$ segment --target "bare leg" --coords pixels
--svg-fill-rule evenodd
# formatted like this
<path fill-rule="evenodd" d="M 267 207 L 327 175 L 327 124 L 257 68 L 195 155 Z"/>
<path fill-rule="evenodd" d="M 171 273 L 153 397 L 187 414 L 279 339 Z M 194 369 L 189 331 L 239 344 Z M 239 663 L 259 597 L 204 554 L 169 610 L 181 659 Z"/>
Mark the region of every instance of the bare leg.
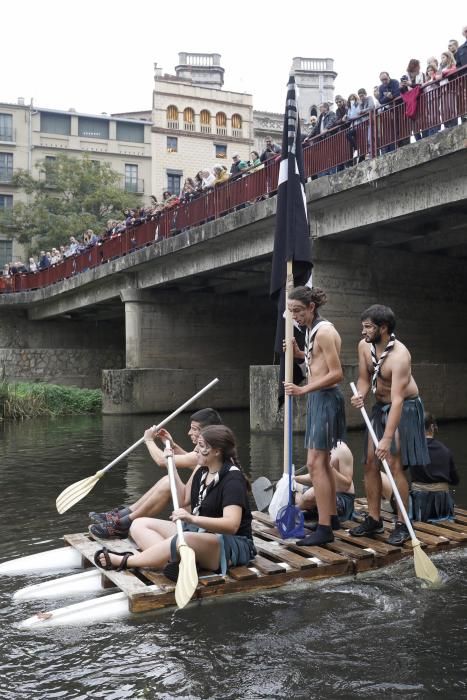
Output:
<path fill-rule="evenodd" d="M 131 512 L 135 512 L 138 508 L 144 505 L 153 495 L 159 489 L 159 485 L 160 481 L 158 481 L 147 491 L 133 504 L 129 506 Z M 163 479 L 168 477 L 162 477 Z"/>
<path fill-rule="evenodd" d="M 306 492 L 302 493 L 296 493 L 295 500 L 296 504 L 300 509 L 304 510 L 308 510 L 316 506 L 316 499 L 315 494 L 314 487 L 310 487 Z"/>
<path fill-rule="evenodd" d="M 331 515 L 336 515 L 336 497 L 335 482 L 330 464 L 330 452 L 321 450 L 308 449 L 307 464 L 310 476 L 314 485 L 314 493 L 318 509 L 319 519 L 319 524 L 329 527 L 331 526 Z"/>
<path fill-rule="evenodd" d="M 409 487 L 405 472 L 401 463 L 400 452 L 396 455 L 391 457 L 388 461 L 393 477 L 405 508 L 408 512 Z M 404 523 L 404 519 L 397 503 L 397 519 Z"/>
<path fill-rule="evenodd" d="M 168 476 L 164 476 L 145 494 L 143 502 L 136 508 L 136 504 L 131 507 L 131 511 L 129 515 L 131 522 L 138 518 L 155 516 L 163 510 L 171 501 L 171 495 L 169 478 Z"/>
<path fill-rule="evenodd" d="M 379 467 L 379 463 L 375 456 L 373 443 L 369 439 L 367 457 L 367 461 L 364 467 L 364 481 L 368 504 L 368 510 L 369 514 L 373 519 L 378 521 L 380 518 L 381 504 L 382 488 L 381 475 Z"/>
<path fill-rule="evenodd" d="M 217 536 L 209 533 L 196 533 L 186 532 L 185 537 L 187 545 L 194 550 L 197 562 L 204 568 L 211 570 L 218 570 L 220 561 L 220 544 Z M 144 551 L 136 554 L 129 557 L 127 564 L 128 568 L 136 567 L 161 568 L 170 560 L 170 547 L 172 536 L 154 544 Z M 120 564 L 122 557 L 119 555 L 109 554 L 111 562 L 115 567 Z"/>
<path fill-rule="evenodd" d="M 176 524 L 170 521 L 148 518 L 137 518 L 132 524 L 130 530 L 130 534 L 140 549 L 144 550 L 173 536 L 176 534 Z"/>

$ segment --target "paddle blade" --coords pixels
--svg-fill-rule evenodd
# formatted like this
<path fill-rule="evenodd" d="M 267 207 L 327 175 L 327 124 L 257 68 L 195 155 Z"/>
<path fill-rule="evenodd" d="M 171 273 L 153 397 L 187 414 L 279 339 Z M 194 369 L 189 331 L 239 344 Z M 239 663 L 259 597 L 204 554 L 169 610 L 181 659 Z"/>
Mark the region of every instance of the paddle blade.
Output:
<path fill-rule="evenodd" d="M 424 580 L 433 585 L 438 585 L 442 583 L 441 577 L 436 567 L 427 555 L 422 549 L 418 540 L 411 540 L 414 548 L 414 564 L 416 576 Z"/>
<path fill-rule="evenodd" d="M 251 487 L 253 496 L 256 504 L 257 510 L 264 511 L 269 505 L 273 496 L 274 488 L 272 483 L 267 477 L 261 476 L 254 481 Z"/>
<path fill-rule="evenodd" d="M 175 599 L 178 607 L 183 608 L 191 599 L 198 585 L 198 576 L 194 551 L 187 544 L 180 544 L 179 548 L 180 560 L 179 572 L 175 592 Z"/>
<path fill-rule="evenodd" d="M 69 509 L 88 494 L 104 473 L 103 471 L 99 471 L 92 476 L 77 482 L 69 486 L 60 493 L 56 500 L 56 506 L 58 513 L 62 514 Z"/>

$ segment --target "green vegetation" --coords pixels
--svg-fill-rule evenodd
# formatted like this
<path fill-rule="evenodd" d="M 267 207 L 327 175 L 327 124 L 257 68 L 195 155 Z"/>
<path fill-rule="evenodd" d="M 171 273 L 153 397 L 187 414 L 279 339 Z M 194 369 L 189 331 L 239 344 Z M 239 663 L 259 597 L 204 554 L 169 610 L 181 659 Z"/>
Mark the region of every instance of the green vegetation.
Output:
<path fill-rule="evenodd" d="M 46 249 L 66 243 L 71 235 L 80 238 L 86 229 L 91 228 L 98 235 L 105 229 L 108 218 L 121 219 L 124 208 L 135 206 L 135 196 L 124 191 L 121 184 L 121 176 L 107 164 L 91 160 L 87 155 L 80 159 L 58 154 L 52 159 L 45 159 L 37 163 L 38 176 L 33 176 L 26 171 L 19 171 L 14 177 L 14 185 L 22 188 L 29 196 L 29 202 L 18 202 L 9 213 L 11 217 L 11 223 L 17 231 L 16 235 L 20 243 Z"/>
<path fill-rule="evenodd" d="M 9 383 L 4 380 L 0 382 L 0 418 L 11 419 L 19 419 L 43 416 L 56 416 L 97 412 L 101 409 L 102 399 L 102 394 L 100 390 L 83 389 L 42 383 Z"/>

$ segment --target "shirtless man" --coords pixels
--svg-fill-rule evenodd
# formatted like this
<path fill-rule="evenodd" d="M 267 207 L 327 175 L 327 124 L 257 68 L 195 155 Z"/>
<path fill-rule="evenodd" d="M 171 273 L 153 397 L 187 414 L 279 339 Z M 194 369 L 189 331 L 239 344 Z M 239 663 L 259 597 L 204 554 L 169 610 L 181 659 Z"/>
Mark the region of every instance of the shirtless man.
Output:
<path fill-rule="evenodd" d="M 112 511 L 103 513 L 90 512 L 89 517 L 94 523 L 89 529 L 91 533 L 101 538 L 127 537 L 132 521 L 140 517 L 151 517 L 161 512 L 169 503 L 171 499 L 170 483 L 168 475 L 158 480 L 152 488 L 133 504 L 127 507 L 123 506 Z M 174 464 L 179 468 L 195 469 L 198 464 L 198 453 L 194 450 L 187 452 L 175 442 L 169 432 L 164 429 L 155 432 L 152 427 L 145 431 L 144 441 L 152 458 L 161 467 L 166 467 L 166 459 L 163 451 L 155 442 L 155 438 L 164 443 L 169 438 L 174 455 Z M 211 408 L 204 408 L 192 414 L 188 435 L 195 446 L 202 429 L 210 425 L 219 425 L 223 422 L 217 411 Z"/>
<path fill-rule="evenodd" d="M 394 332 L 396 323 L 394 314 L 390 308 L 382 305 L 373 305 L 361 314 L 363 340 L 358 345 L 359 373 L 357 384 L 358 396 L 352 397 L 351 402 L 355 408 L 361 408 L 370 389 L 375 395 L 376 401 L 370 418 L 379 442 L 376 451 L 370 436 L 366 435 L 364 479 L 369 512 L 362 524 L 350 530 L 352 536 L 369 536 L 383 532 L 383 523 L 380 515 L 382 488 L 379 460 L 387 459 L 402 500 L 407 510 L 409 489 L 404 469 L 411 465 L 423 465 L 429 463 L 429 458 L 423 420 L 424 412 L 417 385 L 411 373 L 411 357 L 407 348 L 395 338 Z M 388 540 L 389 544 L 400 545 L 411 538 L 399 509 L 395 527 Z"/>
<path fill-rule="evenodd" d="M 295 322 L 306 328 L 305 351 L 300 351 L 294 340 L 294 356 L 305 361 L 307 368 L 307 383 L 301 386 L 284 382 L 285 394 L 296 396 L 308 394 L 306 424 L 305 446 L 307 450 L 307 466 L 313 486 L 319 514 L 318 526 L 315 532 L 296 543 L 305 546 L 323 544 L 334 540 L 333 529 L 338 529 L 340 525 L 336 510 L 336 485 L 331 466 L 330 452 L 345 436 L 345 419 L 344 398 L 337 385 L 344 378 L 340 360 L 341 338 L 333 325 L 319 316 L 319 309 L 327 300 L 324 292 L 319 288 L 297 287 L 288 294 L 288 306 Z"/>
<path fill-rule="evenodd" d="M 337 514 L 340 521 L 350 520 L 353 514 L 354 506 L 355 490 L 353 480 L 353 456 L 351 451 L 347 444 L 341 441 L 331 451 L 330 465 L 335 483 L 336 493 L 336 504 Z M 297 506 L 303 510 L 314 510 L 316 507 L 316 498 L 314 489 L 309 474 L 301 476 L 295 476 L 295 483 L 303 485 L 304 489 L 302 492 L 296 491 L 295 501 Z"/>

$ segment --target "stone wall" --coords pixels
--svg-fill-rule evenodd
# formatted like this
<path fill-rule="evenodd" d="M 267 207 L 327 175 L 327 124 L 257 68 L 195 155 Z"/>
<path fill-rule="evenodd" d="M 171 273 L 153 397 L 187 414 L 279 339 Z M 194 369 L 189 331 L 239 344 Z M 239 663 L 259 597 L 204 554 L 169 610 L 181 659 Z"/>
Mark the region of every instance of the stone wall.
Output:
<path fill-rule="evenodd" d="M 249 399 L 248 371 L 223 369 L 219 371 L 212 369 L 196 370 L 186 369 L 157 368 L 153 369 L 139 369 L 105 370 L 103 374 L 103 414 L 167 413 L 176 409 L 216 377 L 220 379 L 219 383 L 189 408 L 193 411 L 208 405 L 217 409 L 226 409 L 247 408 Z"/>
<path fill-rule="evenodd" d="M 117 323 L 106 321 L 97 322 L 66 320 L 36 322 L 27 320 L 26 313 L 18 310 L 12 313 L 3 311 L 0 316 L 0 373 L 9 381 L 39 381 L 90 388 L 101 387 L 101 373 L 104 368 L 124 366 L 124 331 L 122 322 Z"/>

